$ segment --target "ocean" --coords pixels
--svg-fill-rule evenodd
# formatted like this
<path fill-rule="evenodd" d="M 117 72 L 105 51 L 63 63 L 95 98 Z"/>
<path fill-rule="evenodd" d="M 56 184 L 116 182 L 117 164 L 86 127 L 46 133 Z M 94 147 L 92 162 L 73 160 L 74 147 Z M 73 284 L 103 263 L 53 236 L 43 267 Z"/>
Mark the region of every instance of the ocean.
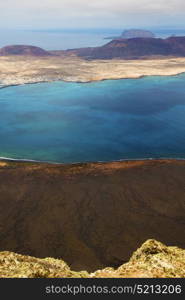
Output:
<path fill-rule="evenodd" d="M 69 163 L 95 161 L 109 161 L 127 159 L 170 158 L 185 158 L 185 73 L 177 76 L 161 77 L 156 76 L 137 79 L 109 80 L 97 82 L 85 83 L 55 82 L 49 83 L 29 84 L 21 86 L 16 86 L 0 89 L 0 109 L 1 113 L 0 124 L 0 156 L 8 158 L 44 161 L 63 163 Z"/>
<path fill-rule="evenodd" d="M 85 30 L 49 30 L 41 31 L 37 30 L 33 31 L 29 30 L 6 30 L 0 29 L 0 47 L 8 45 L 22 44 L 38 46 L 47 50 L 63 50 L 76 48 L 87 47 L 91 47 L 102 46 L 110 41 L 103 38 L 107 37 L 114 36 L 119 36 L 123 30 L 121 29 L 117 29 Z M 172 35 L 185 36 L 185 29 L 150 29 L 157 35 L 155 36 L 165 38 Z"/>

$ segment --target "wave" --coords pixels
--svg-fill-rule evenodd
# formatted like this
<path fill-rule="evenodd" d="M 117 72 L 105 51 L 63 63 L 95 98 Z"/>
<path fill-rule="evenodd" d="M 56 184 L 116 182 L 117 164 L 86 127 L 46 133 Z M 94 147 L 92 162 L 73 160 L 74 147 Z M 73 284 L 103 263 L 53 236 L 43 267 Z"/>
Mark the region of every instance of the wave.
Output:
<path fill-rule="evenodd" d="M 22 158 L 21 159 L 8 157 L 0 157 L 0 161 L 8 161 L 23 162 L 27 162 L 42 163 L 54 163 L 56 162 L 47 161 L 37 160 Z"/>
<path fill-rule="evenodd" d="M 185 158 L 177 157 L 176 158 L 172 157 L 158 157 L 140 158 L 127 158 L 115 160 L 105 161 L 101 160 L 97 161 L 86 161 L 68 162 L 56 162 L 52 161 L 38 160 L 22 158 L 21 159 L 8 157 L 0 157 L 0 161 L 7 161 L 22 162 L 39 163 L 58 164 L 64 165 L 69 164 L 73 165 L 78 164 L 97 163 L 106 163 L 115 162 L 138 161 L 163 160 L 172 160 L 176 161 L 185 160 Z"/>

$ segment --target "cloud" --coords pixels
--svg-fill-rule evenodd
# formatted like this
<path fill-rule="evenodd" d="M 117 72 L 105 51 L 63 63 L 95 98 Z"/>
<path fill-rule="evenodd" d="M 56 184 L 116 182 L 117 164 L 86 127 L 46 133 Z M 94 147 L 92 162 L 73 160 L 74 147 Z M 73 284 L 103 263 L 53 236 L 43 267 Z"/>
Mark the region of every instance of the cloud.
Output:
<path fill-rule="evenodd" d="M 27 1 L 23 0 L 6 0 L 0 2 L 0 25 L 4 27 L 47 27 L 83 27 L 81 26 L 94 27 L 102 26 L 104 27 L 111 26 L 115 27 L 120 26 L 123 22 L 130 25 L 130 23 L 136 24 L 153 23 L 160 22 L 164 23 L 173 21 L 174 22 L 183 22 L 185 15 L 185 0 L 90 0 L 44 0 L 40 1 L 36 0 Z"/>

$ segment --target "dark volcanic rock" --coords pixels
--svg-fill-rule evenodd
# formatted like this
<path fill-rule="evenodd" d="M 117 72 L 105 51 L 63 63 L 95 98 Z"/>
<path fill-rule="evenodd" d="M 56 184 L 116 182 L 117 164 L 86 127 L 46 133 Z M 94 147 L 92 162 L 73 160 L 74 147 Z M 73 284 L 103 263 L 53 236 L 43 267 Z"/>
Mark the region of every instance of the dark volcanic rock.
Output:
<path fill-rule="evenodd" d="M 103 163 L 68 165 L 58 165 L 23 163 L 0 163 L 0 251 L 6 250 L 38 257 L 48 257 L 63 258 L 74 269 L 95 270 L 105 266 L 119 266 L 128 260 L 134 250 L 140 246 L 145 240 L 152 238 L 159 240 L 167 244 L 174 245 L 185 248 L 184 234 L 185 230 L 185 186 L 184 182 L 185 174 L 185 161 L 150 161 Z"/>
<path fill-rule="evenodd" d="M 18 55 L 22 55 L 37 56 L 46 56 L 51 55 L 50 53 L 46 51 L 41 48 L 33 46 L 25 45 L 13 45 L 9 46 L 6 46 L 0 49 L 0 56 Z"/>
<path fill-rule="evenodd" d="M 170 37 L 166 39 L 166 42 L 169 46 L 170 44 L 170 50 L 173 55 L 184 56 L 185 56 L 185 37 L 181 36 L 183 37 Z"/>
<path fill-rule="evenodd" d="M 72 53 L 84 58 L 91 59 L 111 59 L 115 58 L 130 59 L 137 59 L 146 57 L 165 56 L 173 56 L 180 57 L 185 56 L 185 37 L 171 37 L 166 39 L 156 38 L 141 38 L 119 39 L 115 39 L 103 46 L 102 47 L 86 48 L 70 50 L 67 51 L 68 53 Z"/>

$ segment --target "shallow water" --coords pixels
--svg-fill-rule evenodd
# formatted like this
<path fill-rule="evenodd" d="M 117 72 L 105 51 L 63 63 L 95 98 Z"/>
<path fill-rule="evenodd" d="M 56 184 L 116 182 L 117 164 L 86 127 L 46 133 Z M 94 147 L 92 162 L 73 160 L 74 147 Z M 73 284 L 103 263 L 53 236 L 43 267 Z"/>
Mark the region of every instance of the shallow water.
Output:
<path fill-rule="evenodd" d="M 0 156 L 21 159 L 29 159 L 45 161 L 60 162 L 108 161 L 121 159 L 154 158 L 166 157 L 175 158 L 185 158 L 185 74 L 172 77 L 147 77 L 140 79 L 112 80 L 89 83 L 77 83 L 55 82 L 11 87 L 0 90 Z"/>

